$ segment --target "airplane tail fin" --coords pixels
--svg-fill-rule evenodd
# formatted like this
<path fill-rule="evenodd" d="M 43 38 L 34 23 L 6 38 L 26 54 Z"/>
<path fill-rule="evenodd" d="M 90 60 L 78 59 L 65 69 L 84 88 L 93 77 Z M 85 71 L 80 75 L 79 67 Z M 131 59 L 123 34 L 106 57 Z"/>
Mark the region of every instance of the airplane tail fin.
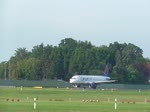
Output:
<path fill-rule="evenodd" d="M 108 76 L 109 68 L 109 64 L 110 63 L 106 64 L 104 71 L 103 76 Z"/>

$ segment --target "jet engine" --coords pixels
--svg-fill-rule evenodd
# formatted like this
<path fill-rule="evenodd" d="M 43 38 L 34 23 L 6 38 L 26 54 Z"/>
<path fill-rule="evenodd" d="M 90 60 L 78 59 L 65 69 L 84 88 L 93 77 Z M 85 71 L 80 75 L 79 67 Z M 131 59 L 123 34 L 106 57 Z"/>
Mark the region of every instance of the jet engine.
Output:
<path fill-rule="evenodd" d="M 97 86 L 95 83 L 91 83 L 90 86 L 92 89 L 96 89 L 96 85 Z"/>

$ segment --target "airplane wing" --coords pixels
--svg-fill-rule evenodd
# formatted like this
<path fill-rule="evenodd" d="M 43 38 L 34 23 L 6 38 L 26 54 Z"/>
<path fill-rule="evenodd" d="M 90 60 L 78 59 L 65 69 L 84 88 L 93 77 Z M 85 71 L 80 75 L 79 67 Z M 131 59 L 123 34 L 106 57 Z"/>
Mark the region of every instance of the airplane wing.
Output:
<path fill-rule="evenodd" d="M 103 83 L 116 82 L 116 80 L 107 80 L 103 81 L 99 81 L 91 82 L 92 83 L 99 84 Z"/>

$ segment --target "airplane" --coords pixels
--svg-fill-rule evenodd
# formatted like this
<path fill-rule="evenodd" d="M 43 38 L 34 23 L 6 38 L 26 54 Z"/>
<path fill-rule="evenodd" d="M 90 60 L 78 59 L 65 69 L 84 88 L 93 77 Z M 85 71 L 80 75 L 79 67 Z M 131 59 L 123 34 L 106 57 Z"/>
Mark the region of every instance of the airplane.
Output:
<path fill-rule="evenodd" d="M 108 75 L 109 68 L 109 64 L 106 64 L 106 67 L 105 67 L 103 75 L 99 76 L 93 75 L 75 75 L 70 79 L 70 83 L 74 85 L 73 86 L 77 88 L 81 87 L 81 85 L 89 85 L 90 88 L 95 89 L 96 89 L 97 85 L 103 83 L 107 83 L 116 82 L 116 80 L 111 80 L 111 79 Z"/>

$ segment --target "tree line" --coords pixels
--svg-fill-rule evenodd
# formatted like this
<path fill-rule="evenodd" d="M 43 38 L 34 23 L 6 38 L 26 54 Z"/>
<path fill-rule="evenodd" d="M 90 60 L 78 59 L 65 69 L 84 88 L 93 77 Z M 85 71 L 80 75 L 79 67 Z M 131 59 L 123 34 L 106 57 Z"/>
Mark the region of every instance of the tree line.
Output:
<path fill-rule="evenodd" d="M 68 81 L 73 75 L 78 74 L 82 74 L 91 75 L 96 74 L 98 75 L 103 74 L 103 71 L 107 62 L 108 63 L 110 64 L 110 68 L 109 73 L 110 77 L 118 80 L 118 82 L 123 83 L 145 83 L 147 75 L 144 68 L 144 63 L 149 62 L 150 60 L 146 58 L 143 57 L 143 50 L 141 49 L 137 46 L 133 44 L 129 43 L 129 44 L 125 43 L 121 44 L 117 42 L 111 43 L 107 46 L 103 45 L 98 47 L 93 45 L 90 42 L 86 41 L 78 41 L 71 38 L 66 38 L 62 40 L 61 40 L 60 44 L 56 46 L 48 45 L 44 46 L 44 44 L 42 43 L 33 47 L 32 51 L 29 51 L 25 48 L 18 48 L 15 52 L 14 56 L 12 56 L 8 62 L 1 62 L 0 65 L 0 78 L 4 80 L 6 76 L 8 80 L 9 74 L 10 72 L 10 79 L 13 80 L 41 80 L 56 79 L 60 79 Z"/>

